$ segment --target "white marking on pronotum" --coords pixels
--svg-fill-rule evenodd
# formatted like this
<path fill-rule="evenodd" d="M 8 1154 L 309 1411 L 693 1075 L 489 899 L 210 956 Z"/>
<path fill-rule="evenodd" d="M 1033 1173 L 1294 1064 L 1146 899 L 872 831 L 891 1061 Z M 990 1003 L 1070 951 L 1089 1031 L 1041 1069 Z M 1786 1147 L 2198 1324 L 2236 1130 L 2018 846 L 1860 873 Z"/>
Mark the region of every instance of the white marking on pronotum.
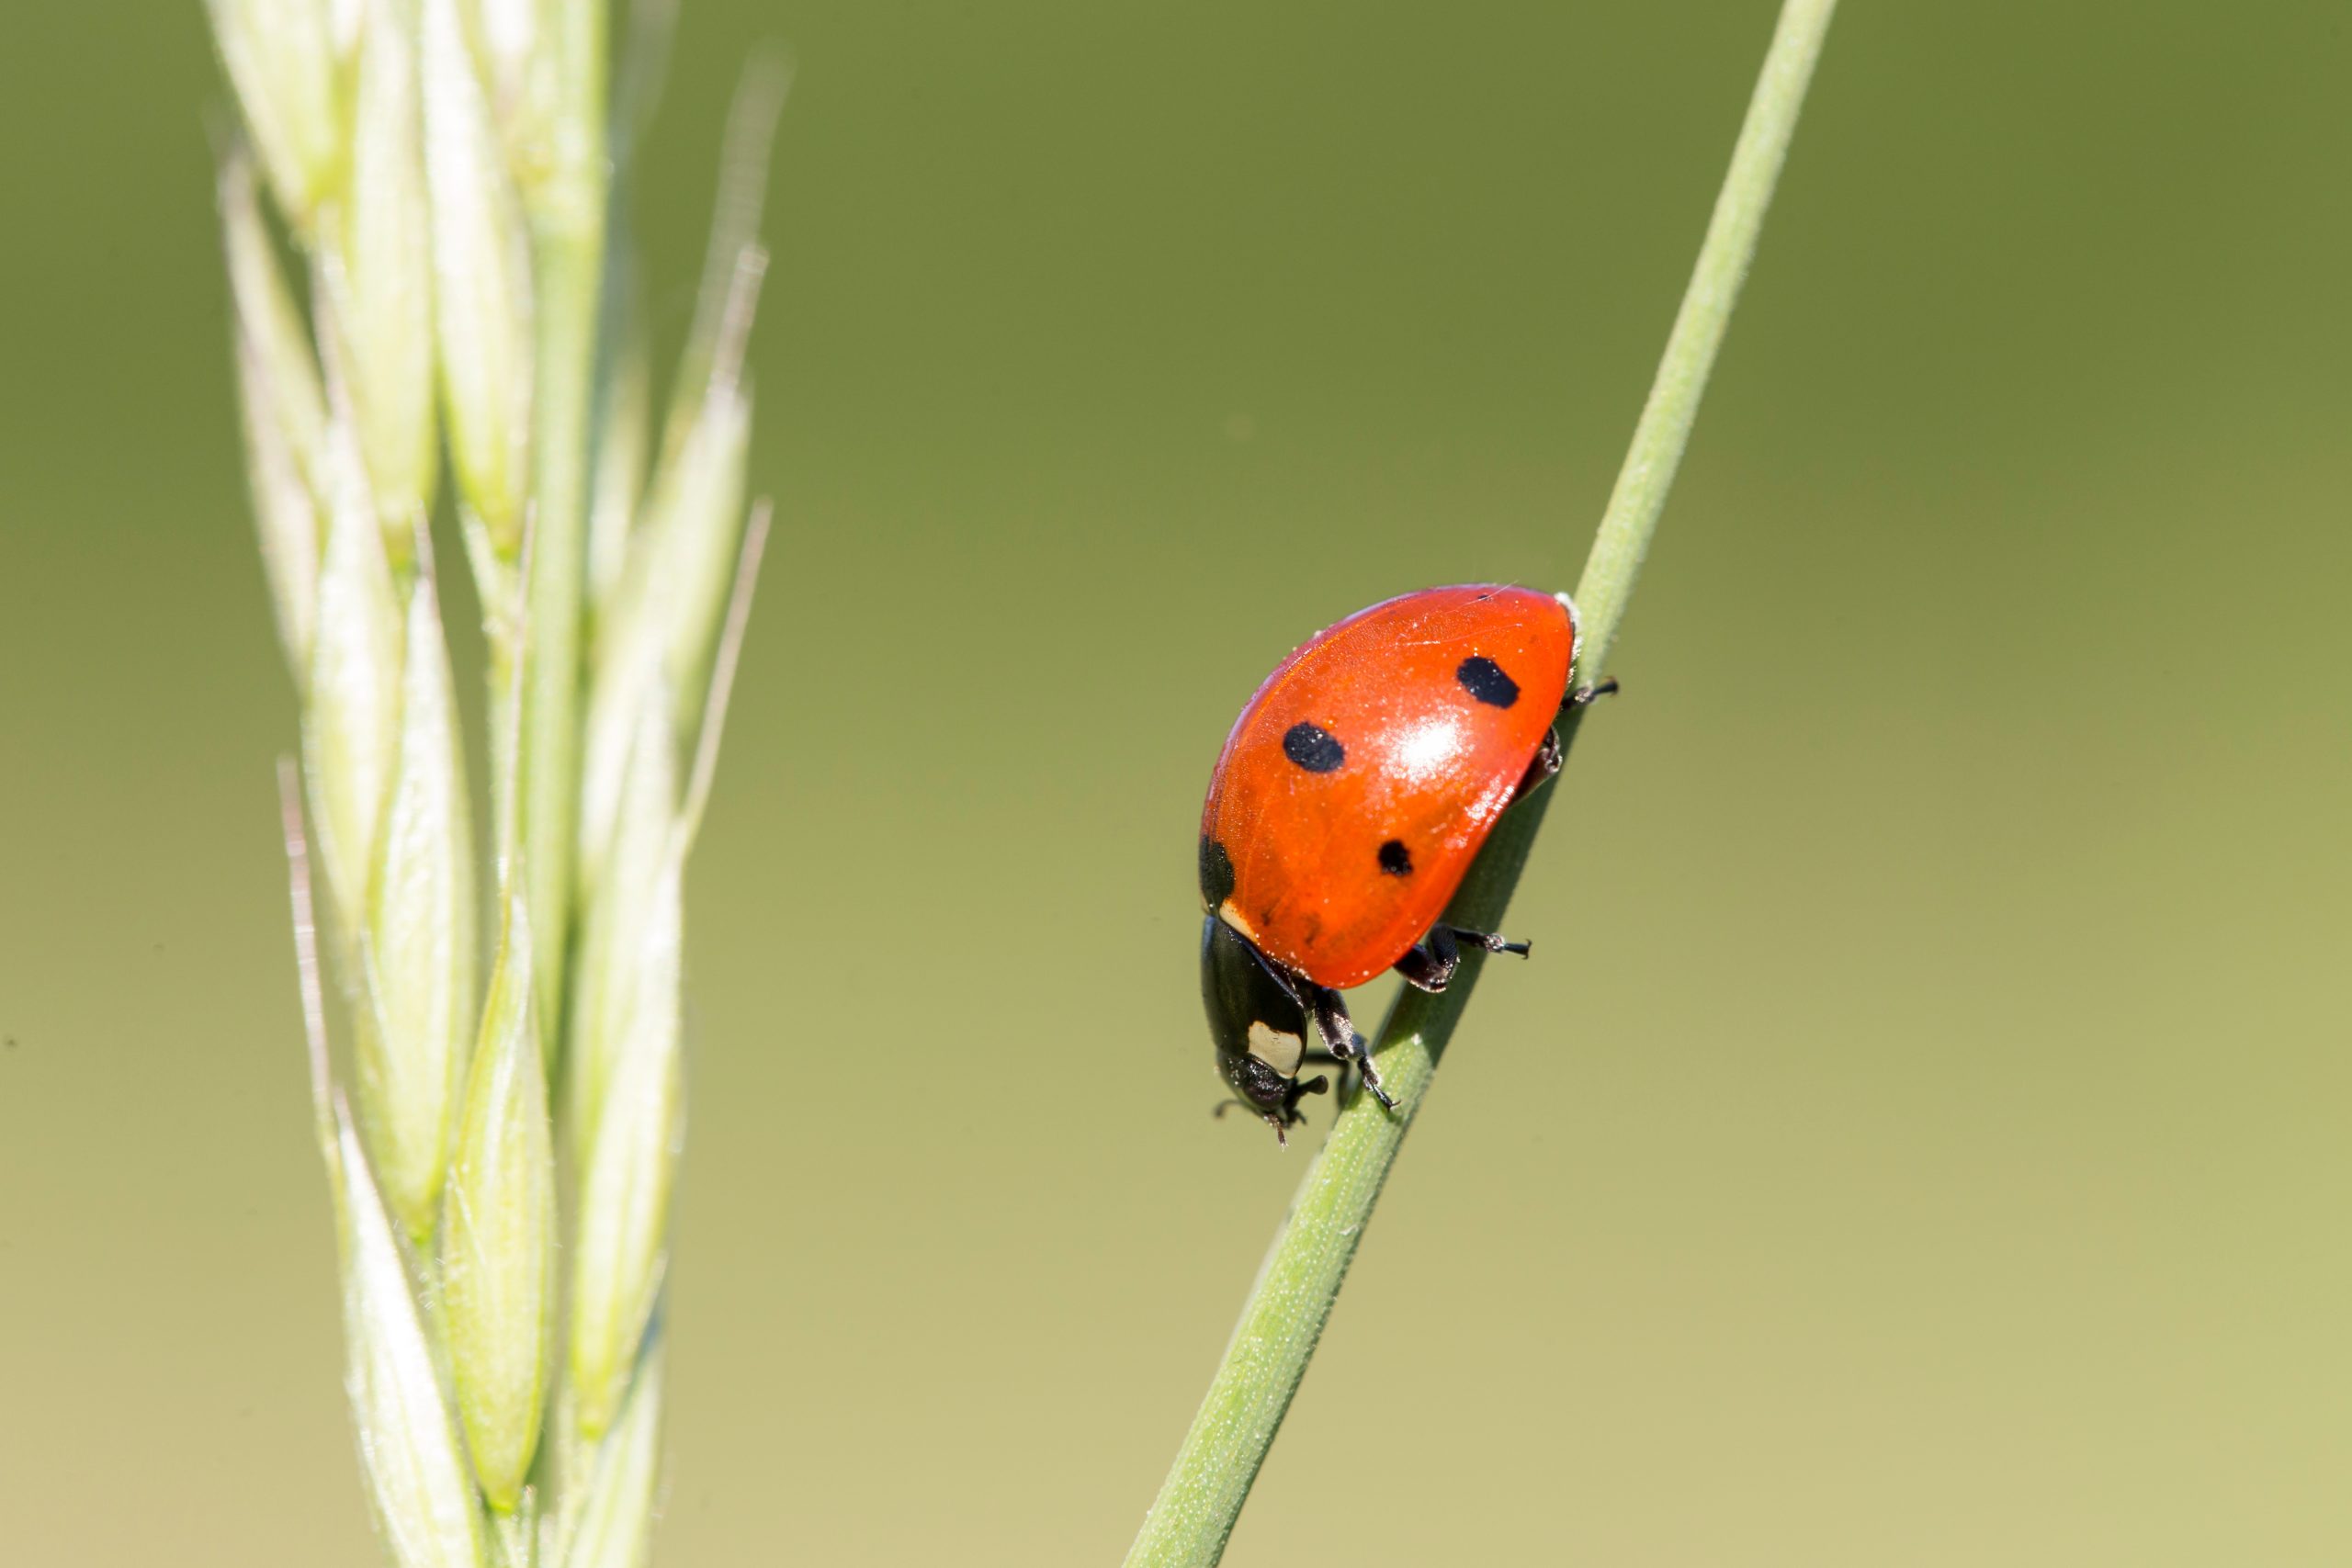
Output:
<path fill-rule="evenodd" d="M 1249 1032 L 1249 1054 L 1284 1077 L 1295 1077 L 1303 1055 L 1303 1040 L 1300 1035 L 1278 1031 L 1262 1021 L 1252 1021 Z"/>
<path fill-rule="evenodd" d="M 1219 917 L 1229 926 L 1253 943 L 1258 941 L 1258 933 L 1239 912 L 1231 900 L 1227 899 L 1219 906 Z"/>

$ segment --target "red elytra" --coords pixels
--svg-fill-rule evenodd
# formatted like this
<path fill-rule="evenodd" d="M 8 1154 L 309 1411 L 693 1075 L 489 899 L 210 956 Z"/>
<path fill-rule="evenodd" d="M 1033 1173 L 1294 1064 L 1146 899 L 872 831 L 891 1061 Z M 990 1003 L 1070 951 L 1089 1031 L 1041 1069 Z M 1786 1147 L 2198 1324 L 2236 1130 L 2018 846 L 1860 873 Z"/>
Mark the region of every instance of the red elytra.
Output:
<path fill-rule="evenodd" d="M 1277 666 L 1239 716 L 1216 762 L 1202 819 L 1203 896 L 1210 912 L 1283 967 L 1334 990 L 1360 985 L 1397 962 L 1435 924 L 1540 750 L 1566 697 L 1577 634 L 1566 600 L 1520 587 L 1478 584 L 1426 589 L 1375 604 L 1320 632 Z"/>

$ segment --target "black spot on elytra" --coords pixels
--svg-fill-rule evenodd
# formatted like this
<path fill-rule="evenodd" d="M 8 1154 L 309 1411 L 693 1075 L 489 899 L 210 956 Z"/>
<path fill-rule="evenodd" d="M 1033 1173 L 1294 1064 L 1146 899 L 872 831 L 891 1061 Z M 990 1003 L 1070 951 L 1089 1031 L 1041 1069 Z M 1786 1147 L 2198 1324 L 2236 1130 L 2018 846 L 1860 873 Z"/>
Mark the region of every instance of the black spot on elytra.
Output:
<path fill-rule="evenodd" d="M 1481 656 L 1474 656 L 1462 662 L 1456 672 L 1458 681 L 1474 698 L 1482 703 L 1506 709 L 1513 705 L 1519 698 L 1520 687 L 1495 661 Z"/>
<path fill-rule="evenodd" d="M 1200 887 L 1206 909 L 1215 910 L 1232 894 L 1236 885 L 1236 874 L 1227 852 L 1220 841 L 1204 835 L 1200 840 L 1198 854 L 1198 872 Z"/>
<path fill-rule="evenodd" d="M 1379 866 L 1383 874 L 1400 876 L 1408 874 L 1414 870 L 1408 847 L 1399 840 L 1392 839 L 1381 844 L 1377 853 Z"/>
<path fill-rule="evenodd" d="M 1345 760 L 1345 750 L 1337 739 L 1314 724 L 1302 721 L 1290 728 L 1283 735 L 1283 747 L 1285 754 L 1295 764 L 1311 773 L 1321 773 L 1332 772 L 1341 766 Z"/>

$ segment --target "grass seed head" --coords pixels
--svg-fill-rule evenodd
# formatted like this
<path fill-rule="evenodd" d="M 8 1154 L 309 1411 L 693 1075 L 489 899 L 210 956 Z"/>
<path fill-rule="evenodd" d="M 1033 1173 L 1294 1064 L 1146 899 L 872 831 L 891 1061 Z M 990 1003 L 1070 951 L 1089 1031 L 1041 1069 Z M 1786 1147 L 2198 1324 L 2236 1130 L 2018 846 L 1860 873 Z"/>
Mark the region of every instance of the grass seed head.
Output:
<path fill-rule="evenodd" d="M 782 70 L 755 68 L 735 107 L 705 285 L 659 441 L 642 340 L 597 343 L 598 281 L 627 263 L 603 254 L 616 155 L 607 145 L 605 7 L 570 0 L 207 0 L 251 139 L 225 157 L 220 186 L 248 455 L 276 612 L 302 695 L 303 791 L 336 942 L 323 967 L 311 940 L 311 852 L 297 807 L 288 828 L 315 1094 L 341 1236 L 350 1390 L 372 1509 L 400 1568 L 641 1568 L 655 1511 L 666 1226 L 683 1128 L 682 868 L 711 774 L 726 689 L 765 523 L 743 516 L 751 396 L 742 355 L 766 259 L 755 238 Z M 470 799 L 426 522 L 444 437 L 489 645 L 503 932 L 478 1018 Z M 545 778 L 583 807 L 577 944 L 541 910 L 547 950 L 535 955 L 521 868 L 560 885 L 561 854 L 523 855 L 517 760 L 548 715 Z M 556 1309 L 557 1171 L 546 1074 L 559 995 L 567 1000 L 567 1140 L 578 1152 L 564 1314 Z M 352 1008 L 360 1122 L 332 1085 L 318 974 L 335 974 Z M 254 186 L 265 178 L 310 271 L 310 320 L 290 288 Z M 589 687 L 584 735 L 570 735 L 571 693 Z M 585 618 L 575 626 L 571 582 L 587 588 Z"/>

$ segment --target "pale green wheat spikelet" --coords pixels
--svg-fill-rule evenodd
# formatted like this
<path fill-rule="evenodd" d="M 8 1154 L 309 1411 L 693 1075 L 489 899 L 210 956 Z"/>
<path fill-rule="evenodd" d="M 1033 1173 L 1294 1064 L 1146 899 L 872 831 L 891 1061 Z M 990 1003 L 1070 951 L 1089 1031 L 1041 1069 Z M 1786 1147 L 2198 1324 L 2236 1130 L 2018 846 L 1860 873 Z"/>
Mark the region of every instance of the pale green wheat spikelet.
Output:
<path fill-rule="evenodd" d="M 468 32 L 482 62 L 492 114 L 518 184 L 528 190 L 546 178 L 553 164 L 559 107 L 557 61 L 548 43 L 560 19 L 551 0 L 464 0 Z"/>
<path fill-rule="evenodd" d="M 331 0 L 209 0 L 217 44 L 243 110 L 244 119 L 283 211 L 299 229 L 309 229 L 321 205 L 341 186 L 347 154 L 348 67 L 356 39 L 348 6 Z"/>
<path fill-rule="evenodd" d="M 586 919 L 586 948 L 575 1004 L 572 1107 L 582 1151 L 580 1227 L 571 1259 L 570 1369 L 577 1426 L 591 1439 L 604 1434 L 625 1395 L 658 1305 L 664 1271 L 668 1207 L 684 1128 L 682 1028 L 683 870 L 698 825 L 723 728 L 726 698 L 765 525 L 763 513 L 749 525 L 702 714 L 692 775 L 681 784 L 675 763 L 679 727 L 671 709 L 671 684 L 656 666 L 637 713 L 634 743 L 625 757 L 609 856 Z"/>
<path fill-rule="evenodd" d="M 319 373 L 293 299 L 271 250 L 254 189 L 252 160 L 239 150 L 221 163 L 219 194 L 232 294 L 242 420 L 261 551 L 281 641 L 297 676 L 307 676 L 317 603 L 322 527 L 313 473 L 320 468 L 326 416 Z"/>
<path fill-rule="evenodd" d="M 680 466 L 692 471 L 657 482 L 656 500 L 631 540 L 630 557 L 602 646 L 590 703 L 584 761 L 580 872 L 584 895 L 600 896 L 605 863 L 618 824 L 619 794 L 645 708 L 658 701 L 673 720 L 666 744 L 680 745 L 682 715 L 661 694 L 701 691 L 713 632 L 741 539 L 743 464 L 749 417 L 748 401 L 729 395 L 696 430 Z"/>
<path fill-rule="evenodd" d="M 455 697 L 433 579 L 421 571 L 411 592 L 396 768 L 368 911 L 363 978 L 366 1005 L 354 1040 L 362 1116 L 390 1208 L 413 1241 L 429 1237 L 438 1211 L 477 1006 L 477 968 L 473 845 Z"/>
<path fill-rule="evenodd" d="M 237 333 L 253 346 L 271 381 L 268 410 L 300 464 L 305 482 L 322 490 L 327 413 L 319 368 L 297 301 L 274 254 L 254 187 L 253 160 L 243 146 L 235 146 L 221 162 L 219 184 L 224 241 Z"/>
<path fill-rule="evenodd" d="M 241 391 L 241 419 L 261 552 L 272 600 L 273 616 L 288 662 L 300 679 L 307 678 L 315 619 L 320 548 L 318 513 L 294 450 L 277 414 L 277 395 L 265 357 L 242 333 L 234 347 Z"/>
<path fill-rule="evenodd" d="M 606 1435 L 640 1368 L 662 1298 L 669 1201 L 684 1130 L 682 984 L 684 867 L 700 822 L 724 726 L 726 704 L 767 522 L 763 507 L 749 523 L 702 711 L 692 773 L 682 784 L 674 766 L 677 726 L 669 707 L 669 684 L 657 675 L 640 711 L 605 876 L 587 920 L 592 953 L 576 998 L 574 1116 L 581 1144 L 580 1226 L 572 1255 L 569 1359 L 574 1422 L 589 1439 Z"/>
<path fill-rule="evenodd" d="M 322 337 L 349 407 L 393 560 L 400 565 L 422 519 L 435 479 L 437 453 L 434 412 L 431 263 L 422 152 L 413 0 L 356 0 L 364 18 L 356 72 L 348 192 L 330 212 L 319 253 Z"/>
<path fill-rule="evenodd" d="M 658 681 L 639 710 L 634 743 L 627 754 L 605 880 L 606 895 L 593 899 L 584 912 L 582 946 L 574 997 L 572 1049 L 568 1056 L 573 1122 L 583 1148 L 593 1146 L 605 1093 L 616 1062 L 631 1034 L 643 956 L 649 953 L 649 923 L 659 912 L 658 903 L 644 894 L 657 884 L 672 849 L 680 784 L 668 687 Z"/>
<path fill-rule="evenodd" d="M 586 729 L 579 863 L 583 894 L 595 898 L 616 825 L 619 792 L 643 707 L 662 682 L 673 694 L 700 694 L 707 682 L 708 661 L 741 537 L 751 403 L 741 375 L 741 347 L 765 265 L 764 253 L 748 246 L 739 259 L 726 310 L 712 324 L 719 341 L 708 380 L 698 391 L 677 441 L 658 469 L 602 617 Z M 690 706 L 679 711 L 672 744 L 680 744 Z"/>
<path fill-rule="evenodd" d="M 347 1387 L 372 1507 L 389 1551 L 399 1568 L 477 1568 L 483 1561 L 480 1516 L 425 1327 L 413 1296 L 401 1252 L 350 1121 L 338 1106 L 334 1111 L 336 1190 L 348 1366 Z"/>
<path fill-rule="evenodd" d="M 511 1512 L 518 1503 L 539 1438 L 546 1394 L 555 1226 L 555 1168 L 535 997 L 534 951 L 526 908 L 521 897 L 511 895 L 469 1084 L 448 1194 L 442 1261 L 449 1348 L 460 1415 L 482 1493 L 492 1509 Z"/>
<path fill-rule="evenodd" d="M 469 547 L 485 587 L 505 575 L 484 570 L 492 558 L 510 570 L 519 557 L 530 473 L 533 391 L 533 288 L 527 232 L 521 206 L 498 141 L 457 0 L 422 0 L 424 139 L 441 370 L 449 446 L 469 520 Z"/>
<path fill-rule="evenodd" d="M 648 372 L 639 338 L 627 336 L 623 376 L 608 402 L 605 425 L 614 461 L 601 472 L 589 542 L 597 636 L 583 749 L 578 858 L 582 898 L 593 913 L 604 897 L 601 884 L 644 706 L 665 680 L 677 745 L 684 745 L 706 684 L 710 655 L 744 523 L 742 504 L 751 403 L 743 360 L 768 257 L 754 237 L 763 209 L 767 151 L 790 78 L 777 62 L 762 60 L 748 73 L 730 116 L 722 179 L 694 323 L 681 356 L 662 445 L 648 494 L 636 495 L 652 446 Z"/>
<path fill-rule="evenodd" d="M 581 1430 L 593 1439 L 603 1435 L 616 1411 L 660 1289 L 671 1190 L 684 1129 L 680 1004 L 684 840 L 675 839 L 649 886 L 629 894 L 649 901 L 637 951 L 625 956 L 628 1009 L 589 1141 L 582 1155 L 579 1233 L 572 1251 L 571 1365 Z"/>
<path fill-rule="evenodd" d="M 603 1444 L 589 1500 L 579 1519 L 562 1560 L 563 1568 L 639 1568 L 649 1555 L 658 1474 L 659 1425 L 663 1372 L 659 1328 L 650 1337 L 622 1410 Z"/>
<path fill-rule="evenodd" d="M 677 693 L 701 692 L 744 522 L 744 476 L 751 413 L 751 393 L 742 378 L 739 343 L 719 359 L 679 449 L 657 471 L 642 524 L 633 543 L 635 558 L 623 576 L 620 614 L 655 646 L 663 674 Z M 764 254 L 754 249 L 744 254 L 735 295 L 741 318 L 747 321 L 765 265 Z"/>
<path fill-rule="evenodd" d="M 587 581 L 590 604 L 601 624 L 612 601 L 625 566 L 628 545 L 644 487 L 650 454 L 652 385 L 650 360 L 641 338 L 633 333 L 617 354 L 605 389 L 605 404 L 601 415 L 588 526 Z"/>
<path fill-rule="evenodd" d="M 303 729 L 305 764 L 330 897 L 346 942 L 361 930 L 369 875 L 398 752 L 403 620 L 379 525 L 346 432 L 331 430 L 327 537 L 320 575 Z"/>

